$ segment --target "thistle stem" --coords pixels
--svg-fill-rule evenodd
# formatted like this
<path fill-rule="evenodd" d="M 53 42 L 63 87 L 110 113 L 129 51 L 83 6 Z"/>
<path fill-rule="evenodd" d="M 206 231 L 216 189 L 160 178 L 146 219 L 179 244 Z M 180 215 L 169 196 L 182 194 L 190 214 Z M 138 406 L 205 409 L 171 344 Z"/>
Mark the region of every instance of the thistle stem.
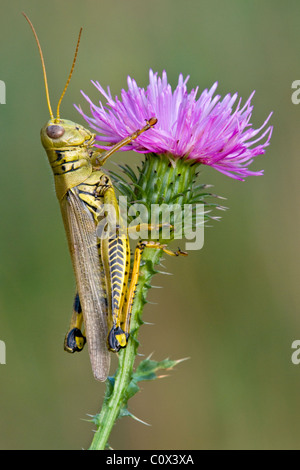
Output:
<path fill-rule="evenodd" d="M 109 437 L 114 424 L 119 415 L 122 408 L 127 401 L 127 392 L 128 386 L 132 377 L 135 358 L 137 353 L 138 343 L 137 339 L 139 328 L 143 322 L 142 317 L 143 308 L 146 302 L 146 296 L 150 286 L 151 277 L 156 273 L 154 266 L 159 263 L 162 253 L 161 249 L 144 249 L 142 257 L 139 280 L 136 292 L 132 311 L 131 326 L 131 332 L 127 347 L 119 352 L 119 365 L 114 378 L 109 378 L 105 397 L 101 412 L 98 416 L 97 424 L 98 428 L 95 433 L 89 450 L 105 450 Z"/>

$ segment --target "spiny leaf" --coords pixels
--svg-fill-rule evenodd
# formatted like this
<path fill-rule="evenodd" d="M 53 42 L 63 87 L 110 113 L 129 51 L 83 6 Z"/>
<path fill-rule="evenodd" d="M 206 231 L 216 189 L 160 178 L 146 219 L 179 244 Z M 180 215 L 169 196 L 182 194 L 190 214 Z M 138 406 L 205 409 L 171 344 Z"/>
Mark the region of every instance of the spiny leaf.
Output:
<path fill-rule="evenodd" d="M 138 383 L 142 381 L 150 380 L 154 380 L 160 377 L 156 374 L 160 370 L 168 370 L 173 369 L 173 367 L 183 360 L 174 360 L 166 359 L 162 361 L 155 361 L 150 358 L 151 356 L 146 359 L 141 361 L 136 370 L 132 375 L 130 382 L 127 387 L 125 395 L 124 406 L 127 410 L 127 404 L 128 400 L 134 396 L 140 389 Z"/>
<path fill-rule="evenodd" d="M 152 380 L 158 377 L 156 374 L 158 370 L 163 369 L 171 369 L 181 361 L 167 359 L 160 361 L 155 361 L 148 358 L 142 361 L 141 361 L 137 368 L 132 377 L 135 382 L 139 382 L 143 380 Z"/>

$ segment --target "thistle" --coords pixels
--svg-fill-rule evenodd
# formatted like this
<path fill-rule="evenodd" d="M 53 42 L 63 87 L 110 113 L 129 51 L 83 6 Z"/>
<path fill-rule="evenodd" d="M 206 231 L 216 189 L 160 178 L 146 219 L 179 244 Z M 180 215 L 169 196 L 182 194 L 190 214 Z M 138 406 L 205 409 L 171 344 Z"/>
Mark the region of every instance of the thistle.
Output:
<path fill-rule="evenodd" d="M 218 203 L 219 197 L 208 191 L 209 185 L 196 182 L 202 165 L 207 165 L 234 179 L 243 181 L 249 175 L 263 175 L 263 170 L 253 171 L 249 169 L 255 157 L 263 154 L 271 139 L 272 129 L 268 124 L 271 112 L 260 128 L 254 129 L 250 123 L 253 107 L 251 103 L 254 91 L 243 106 L 237 94 L 227 94 L 223 99 L 216 94 L 217 83 L 202 92 L 197 99 L 198 88 L 187 91 L 188 78 L 179 75 L 178 84 L 173 92 L 165 71 L 160 77 L 150 69 L 148 88 L 140 88 L 134 80 L 128 77 L 128 91 L 122 90 L 120 99 L 112 96 L 109 88 L 105 91 L 98 82 L 92 82 L 106 102 L 97 106 L 83 93 L 90 106 L 91 116 L 86 115 L 80 108 L 76 107 L 89 125 L 96 133 L 96 147 L 107 149 L 141 127 L 149 117 L 155 116 L 158 121 L 155 127 L 140 136 L 122 151 L 131 150 L 146 155 L 137 170 L 127 165 L 118 165 L 124 174 L 110 173 L 121 195 L 126 196 L 130 208 L 137 203 L 142 204 L 147 210 L 143 222 L 150 224 L 153 220 L 153 208 L 163 204 L 167 207 L 176 207 L 190 213 L 191 224 L 187 226 L 173 212 L 169 220 L 169 237 L 165 237 L 163 230 L 159 230 L 158 239 L 167 244 L 175 238 L 179 220 L 181 234 L 187 237 L 207 220 L 217 218 L 212 209 L 226 209 Z M 156 378 L 156 371 L 161 368 L 172 368 L 178 361 L 166 361 L 157 362 L 147 359 L 141 362 L 134 373 L 133 367 L 138 345 L 137 334 L 142 321 L 142 313 L 150 283 L 162 256 L 162 250 L 145 249 L 142 259 L 140 276 L 132 312 L 131 334 L 128 346 L 119 355 L 119 366 L 115 376 L 109 378 L 102 412 L 92 419 L 98 426 L 91 448 L 98 449 L 105 447 L 112 425 L 118 417 L 129 415 L 128 401 L 138 389 L 138 381 Z M 198 218 L 200 206 L 202 210 L 202 218 Z M 164 220 L 154 219 L 160 223 Z"/>

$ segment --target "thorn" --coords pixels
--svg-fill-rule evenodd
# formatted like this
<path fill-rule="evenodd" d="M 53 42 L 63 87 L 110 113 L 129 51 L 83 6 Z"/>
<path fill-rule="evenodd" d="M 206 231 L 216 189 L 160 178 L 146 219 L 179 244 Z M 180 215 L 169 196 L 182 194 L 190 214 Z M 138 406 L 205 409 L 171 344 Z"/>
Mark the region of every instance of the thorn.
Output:
<path fill-rule="evenodd" d="M 159 266 L 163 267 L 164 268 L 166 267 L 160 262 L 159 261 Z M 165 258 L 161 258 L 161 260 L 164 259 L 165 261 Z"/>
<path fill-rule="evenodd" d="M 177 359 L 176 362 L 176 366 L 182 362 L 187 361 L 192 358 L 188 357 L 185 357 L 182 359 Z M 172 370 L 172 367 L 171 368 Z"/>
<path fill-rule="evenodd" d="M 86 415 L 90 418 L 92 419 L 89 419 L 81 418 L 79 419 L 85 422 L 91 422 L 95 423 L 96 416 L 95 415 L 87 414 Z"/>
<path fill-rule="evenodd" d="M 154 354 L 154 350 L 153 352 L 149 354 L 149 355 L 146 359 L 146 360 L 150 360 L 153 354 Z"/>
<path fill-rule="evenodd" d="M 135 420 L 147 426 L 151 426 L 152 425 L 140 419 L 134 415 L 132 413 L 128 412 L 128 415 L 131 417 Z"/>
<path fill-rule="evenodd" d="M 181 359 L 176 360 L 176 364 L 178 364 L 187 360 L 190 360 L 192 358 L 190 357 L 186 357 Z"/>
<path fill-rule="evenodd" d="M 163 375 L 161 375 L 157 376 L 157 379 L 160 379 L 169 377 L 169 375 L 167 374 Z"/>

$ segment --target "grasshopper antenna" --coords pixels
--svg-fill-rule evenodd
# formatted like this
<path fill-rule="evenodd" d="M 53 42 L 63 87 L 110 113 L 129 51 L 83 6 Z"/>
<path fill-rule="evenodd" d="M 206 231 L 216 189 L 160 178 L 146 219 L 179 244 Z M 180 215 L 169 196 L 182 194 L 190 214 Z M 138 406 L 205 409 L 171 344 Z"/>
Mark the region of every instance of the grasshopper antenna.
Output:
<path fill-rule="evenodd" d="M 60 117 L 59 112 L 61 103 L 67 89 L 72 76 L 76 61 L 78 52 L 79 46 L 82 30 L 82 28 L 80 28 L 77 44 L 73 61 L 70 73 L 68 77 L 67 81 L 61 96 L 58 103 L 57 108 L 57 116 L 55 120 L 57 122 L 59 122 Z"/>
<path fill-rule="evenodd" d="M 32 23 L 26 14 L 22 12 L 23 15 L 29 24 L 33 32 L 39 51 L 42 64 L 46 95 L 47 103 L 51 119 L 54 119 L 54 117 L 51 106 L 49 92 L 48 84 L 45 65 L 44 59 L 42 51 L 38 37 Z M 75 53 L 70 73 L 63 91 L 58 103 L 57 108 L 57 115 L 54 122 L 59 122 L 60 118 L 59 112 L 61 103 L 67 89 L 72 76 L 76 61 L 78 52 L 82 29 L 81 27 L 79 34 Z"/>
<path fill-rule="evenodd" d="M 42 64 L 43 72 L 45 87 L 47 103 L 51 119 L 54 119 L 54 117 L 51 106 L 50 101 L 48 85 L 46 71 L 45 64 L 42 51 L 38 37 L 32 23 L 25 13 L 23 11 L 22 13 L 23 15 L 29 24 L 32 30 L 35 37 L 35 39 L 37 43 L 39 51 Z"/>

